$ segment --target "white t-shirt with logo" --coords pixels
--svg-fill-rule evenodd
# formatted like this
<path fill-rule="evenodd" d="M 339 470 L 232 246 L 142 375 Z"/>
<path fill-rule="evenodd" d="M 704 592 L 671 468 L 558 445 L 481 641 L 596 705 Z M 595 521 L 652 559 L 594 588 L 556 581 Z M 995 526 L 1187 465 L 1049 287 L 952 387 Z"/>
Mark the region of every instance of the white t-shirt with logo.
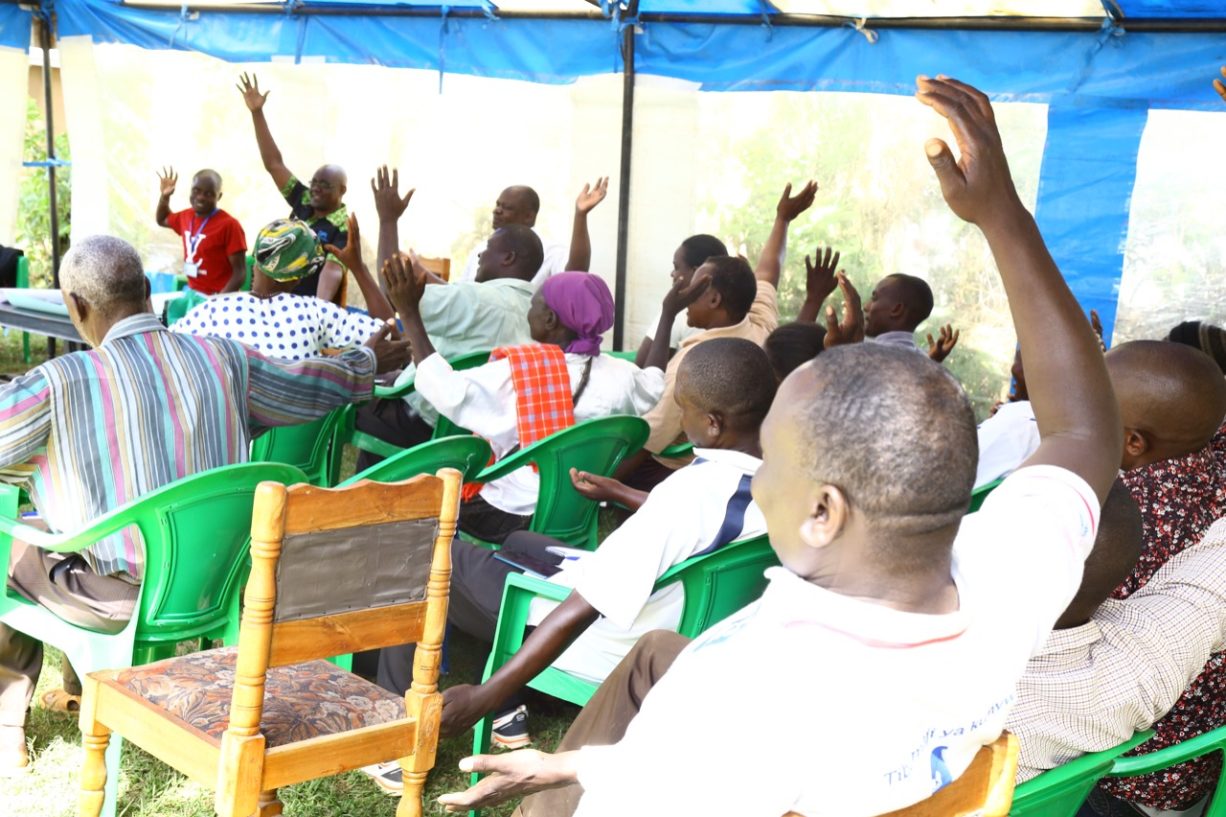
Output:
<path fill-rule="evenodd" d="M 704 633 L 685 650 L 651 691 L 619 744 L 580 749 L 577 774 L 584 791 L 576 817 L 610 817 L 693 814 L 709 817 L 778 817 L 792 810 L 806 817 L 871 817 L 919 802 L 962 774 L 980 748 L 999 737 L 1029 656 L 1043 646 L 1051 627 L 1077 591 L 1098 524 L 1099 502 L 1087 484 L 1073 473 L 1049 465 L 1015 471 L 985 502 L 980 512 L 964 518 L 953 548 L 952 574 L 959 594 L 959 611 L 941 616 L 908 613 L 822 589 L 779 567 L 767 571 L 770 583 L 762 599 Z"/>

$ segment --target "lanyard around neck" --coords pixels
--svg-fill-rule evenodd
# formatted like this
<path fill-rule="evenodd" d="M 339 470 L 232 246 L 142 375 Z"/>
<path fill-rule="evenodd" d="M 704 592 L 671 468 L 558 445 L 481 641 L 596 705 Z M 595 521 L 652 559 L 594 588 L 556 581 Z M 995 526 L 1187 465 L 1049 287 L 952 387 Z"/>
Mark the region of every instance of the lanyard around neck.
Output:
<path fill-rule="evenodd" d="M 195 221 L 195 215 L 193 215 L 192 224 L 193 226 L 189 228 L 188 245 L 188 256 L 189 260 L 196 257 L 198 245 L 202 237 L 202 232 L 208 222 L 216 212 L 216 209 L 206 216 L 201 222 L 198 228 L 194 227 Z"/>

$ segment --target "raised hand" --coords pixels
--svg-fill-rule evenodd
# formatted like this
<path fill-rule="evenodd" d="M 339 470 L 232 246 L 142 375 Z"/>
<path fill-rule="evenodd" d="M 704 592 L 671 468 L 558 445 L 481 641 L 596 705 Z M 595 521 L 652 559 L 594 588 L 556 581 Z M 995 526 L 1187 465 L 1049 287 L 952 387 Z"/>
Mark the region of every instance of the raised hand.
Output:
<path fill-rule="evenodd" d="M 347 223 L 347 242 L 343 249 L 331 244 L 325 244 L 323 248 L 326 252 L 334 256 L 349 270 L 359 270 L 363 265 L 359 227 L 356 214 L 351 211 L 348 216 Z"/>
<path fill-rule="evenodd" d="M 261 94 L 258 84 L 258 80 L 255 74 L 248 75 L 244 72 L 240 78 L 240 82 L 236 86 L 242 94 L 246 105 L 251 113 L 262 109 L 270 92 L 267 91 Z"/>
<path fill-rule="evenodd" d="M 1223 83 L 1223 79 L 1213 79 L 1213 87 L 1221 97 L 1225 103 L 1226 101 L 1226 83 Z M 1226 66 L 1223 66 L 1220 70 L 1222 77 L 1226 79 Z"/>
<path fill-rule="evenodd" d="M 1103 336 L 1104 330 L 1099 316 L 1096 310 L 1091 309 L 1089 315 L 1091 327 L 1097 337 L 1100 348 L 1103 352 L 1106 352 L 1106 344 Z"/>
<path fill-rule="evenodd" d="M 163 197 L 170 197 L 175 191 L 177 183 L 177 175 L 172 167 L 168 166 L 158 173 L 160 193 Z"/>
<path fill-rule="evenodd" d="M 458 766 L 462 772 L 477 772 L 485 775 L 478 783 L 463 792 L 444 794 L 437 799 L 449 813 L 482 808 L 513 798 L 577 781 L 577 775 L 574 765 L 574 752 L 548 754 L 528 748 L 496 755 L 480 755 L 462 759 Z"/>
<path fill-rule="evenodd" d="M 925 152 L 938 178 L 942 194 L 951 210 L 962 219 L 982 227 L 1012 216 L 1022 206 L 1013 183 L 992 108 L 987 96 L 978 90 L 957 80 L 940 75 L 934 79 L 922 76 L 918 78 L 917 99 L 948 119 L 960 154 L 956 160 L 947 143 L 939 139 L 930 139 L 925 145 Z"/>
<path fill-rule="evenodd" d="M 843 311 L 841 320 L 836 318 L 836 313 L 833 306 L 828 306 L 826 310 L 827 331 L 823 343 L 825 350 L 840 345 L 860 342 L 864 341 L 864 316 L 861 304 L 861 297 L 844 273 L 840 272 L 837 275 L 838 286 L 844 297 Z"/>
<path fill-rule="evenodd" d="M 812 262 L 809 256 L 805 256 L 806 276 L 806 299 L 816 305 L 820 305 L 837 287 L 836 274 L 841 254 L 830 247 L 823 248 L 818 247 L 815 254 L 816 261 Z"/>
<path fill-rule="evenodd" d="M 416 313 L 426 285 L 425 276 L 413 268 L 411 259 L 400 253 L 392 255 L 385 263 L 383 271 L 388 297 L 393 307 L 403 318 Z"/>
<path fill-rule="evenodd" d="M 583 189 L 579 194 L 576 200 L 576 211 L 586 215 L 606 198 L 608 190 L 608 177 L 601 177 L 592 185 L 585 184 Z"/>
<path fill-rule="evenodd" d="M 785 221 L 790 222 L 812 206 L 818 187 L 815 181 L 810 180 L 795 197 L 791 196 L 792 185 L 788 182 L 776 207 L 777 217 Z"/>
<path fill-rule="evenodd" d="M 709 286 L 710 282 L 709 276 L 695 274 L 688 284 L 680 280 L 676 281 L 664 297 L 662 304 L 663 311 L 674 316 L 685 310 L 701 296 Z"/>
<path fill-rule="evenodd" d="M 951 324 L 947 324 L 939 329 L 939 337 L 935 341 L 931 333 L 927 335 L 928 347 L 928 357 L 939 364 L 947 357 L 956 345 L 960 336 L 960 330 L 954 331 Z"/>
<path fill-rule="evenodd" d="M 375 178 L 371 179 L 371 186 L 374 197 L 376 209 L 380 222 L 397 222 L 403 214 L 415 192 L 415 188 L 409 189 L 402 199 L 398 192 L 398 169 L 394 168 L 389 172 L 387 165 L 383 165 L 377 169 Z"/>

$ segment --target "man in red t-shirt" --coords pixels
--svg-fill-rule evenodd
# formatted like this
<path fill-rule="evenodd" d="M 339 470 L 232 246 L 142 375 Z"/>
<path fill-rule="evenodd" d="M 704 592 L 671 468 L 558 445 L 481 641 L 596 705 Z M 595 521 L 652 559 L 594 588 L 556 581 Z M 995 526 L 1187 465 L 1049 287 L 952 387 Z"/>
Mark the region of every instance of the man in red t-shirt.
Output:
<path fill-rule="evenodd" d="M 205 295 L 236 291 L 242 287 L 246 274 L 245 258 L 247 247 L 242 224 L 216 205 L 222 195 L 221 176 L 213 170 L 203 169 L 193 177 L 188 209 L 171 213 L 169 201 L 177 183 L 177 176 L 171 167 L 159 173 L 161 195 L 156 210 L 157 225 L 174 230 L 182 238 L 184 253 L 184 272 L 191 288 Z"/>

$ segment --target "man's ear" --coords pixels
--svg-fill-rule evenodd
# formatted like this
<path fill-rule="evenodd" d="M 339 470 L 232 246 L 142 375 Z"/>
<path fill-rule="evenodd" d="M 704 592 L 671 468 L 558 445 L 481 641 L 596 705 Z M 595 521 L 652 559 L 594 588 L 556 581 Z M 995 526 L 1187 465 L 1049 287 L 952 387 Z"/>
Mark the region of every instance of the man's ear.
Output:
<path fill-rule="evenodd" d="M 516 251 L 512 250 L 508 250 L 501 255 L 501 266 L 505 267 L 514 265 L 518 256 Z"/>
<path fill-rule="evenodd" d="M 74 292 L 68 292 L 68 299 L 72 304 L 66 303 L 71 315 L 75 315 L 78 321 L 83 324 L 88 318 L 91 308 L 87 301 Z M 146 285 L 148 288 L 148 280 L 146 277 Z"/>
<path fill-rule="evenodd" d="M 151 295 L 151 284 L 149 278 L 146 276 L 144 279 L 144 294 L 146 300 L 150 299 Z"/>
<path fill-rule="evenodd" d="M 905 317 L 906 309 L 905 303 L 897 302 L 891 306 L 887 314 L 894 319 L 900 320 Z"/>
<path fill-rule="evenodd" d="M 1151 445 L 1145 433 L 1137 429 L 1125 427 L 1124 430 L 1124 454 L 1130 459 L 1135 460 L 1145 455 L 1150 450 Z"/>
<path fill-rule="evenodd" d="M 850 509 L 846 497 L 838 487 L 823 483 L 815 488 L 807 497 L 808 506 L 805 520 L 802 524 L 800 534 L 802 541 L 808 546 L 814 548 L 826 547 L 838 538 L 847 521 Z"/>
<path fill-rule="evenodd" d="M 223 193 L 219 191 L 217 194 L 215 201 L 220 202 L 224 194 Z"/>
<path fill-rule="evenodd" d="M 711 412 L 706 414 L 706 427 L 704 430 L 704 434 L 707 440 L 713 443 L 717 441 L 721 437 L 726 426 L 724 416 L 719 412 Z"/>

